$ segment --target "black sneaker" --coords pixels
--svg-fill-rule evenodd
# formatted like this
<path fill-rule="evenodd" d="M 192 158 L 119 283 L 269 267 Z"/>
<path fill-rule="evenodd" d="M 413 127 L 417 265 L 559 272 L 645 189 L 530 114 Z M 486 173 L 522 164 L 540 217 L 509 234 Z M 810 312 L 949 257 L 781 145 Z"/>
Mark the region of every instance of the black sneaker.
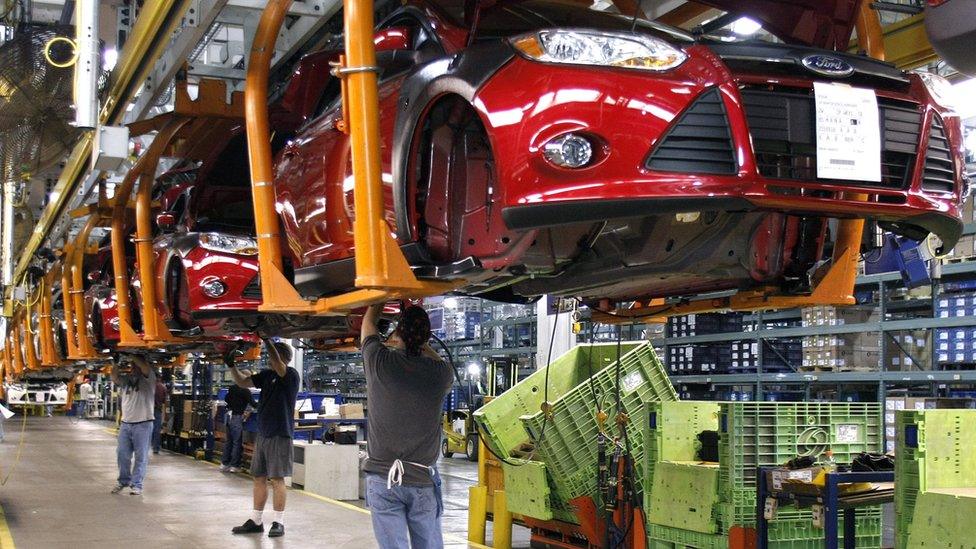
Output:
<path fill-rule="evenodd" d="M 277 522 L 273 522 L 271 527 L 269 530 L 268 537 L 271 538 L 280 537 L 284 535 L 284 528 L 283 524 Z"/>
<path fill-rule="evenodd" d="M 256 524 L 252 519 L 248 519 L 243 525 L 235 527 L 231 530 L 233 534 L 243 534 L 262 533 L 264 530 L 263 524 Z"/>

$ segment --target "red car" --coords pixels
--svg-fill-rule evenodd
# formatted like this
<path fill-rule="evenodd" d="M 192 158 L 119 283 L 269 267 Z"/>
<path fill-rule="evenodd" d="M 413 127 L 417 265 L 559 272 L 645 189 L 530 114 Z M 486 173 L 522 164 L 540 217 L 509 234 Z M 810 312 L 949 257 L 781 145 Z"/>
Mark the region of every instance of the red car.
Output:
<path fill-rule="evenodd" d="M 226 144 L 214 144 L 212 157 L 203 160 L 198 168 L 180 171 L 182 178 L 159 182 L 157 193 L 162 209 L 156 220 L 159 232 L 154 241 L 156 284 L 156 305 L 170 329 L 178 335 L 216 341 L 257 341 L 257 335 L 312 338 L 311 346 L 325 348 L 344 344 L 358 332 L 359 314 L 348 317 L 317 317 L 307 318 L 260 313 L 261 294 L 246 148 L 243 127 L 230 129 Z"/>
<path fill-rule="evenodd" d="M 962 233 L 959 215 L 962 169 L 961 125 L 918 77 L 869 58 L 800 45 L 804 39 L 830 35 L 825 46 L 845 48 L 851 26 L 834 25 L 829 33 L 812 32 L 802 24 L 780 37 L 790 44 L 709 40 L 657 23 L 548 0 L 497 3 L 465 17 L 463 6 L 484 6 L 477 2 L 413 0 L 385 20 L 376 34 L 386 219 L 419 277 L 466 279 L 465 292 L 502 300 L 549 293 L 587 297 L 661 296 L 774 283 L 808 286 L 808 271 L 827 254 L 828 218 L 865 217 L 892 231 L 918 238 L 934 232 L 950 247 Z M 352 184 L 348 134 L 342 133 L 340 86 L 327 72 L 338 51 L 324 51 L 305 57 L 286 89 L 280 106 L 289 114 L 294 137 L 276 156 L 275 184 L 286 253 L 297 289 L 308 298 L 338 293 L 353 288 Z M 877 162 L 868 162 L 869 174 L 830 180 L 818 171 L 817 82 L 867 88 L 872 106 L 828 125 L 868 119 L 861 127 L 876 140 Z M 837 151 L 821 155 L 837 173 L 847 161 Z M 830 19 L 830 1 L 808 9 Z M 464 21 L 477 21 L 473 32 Z"/>
<path fill-rule="evenodd" d="M 113 349 L 120 339 L 120 327 L 116 297 L 111 250 L 110 246 L 103 243 L 96 254 L 87 259 L 84 266 L 86 274 L 85 305 L 89 315 L 88 326 L 88 334 L 93 347 L 98 351 Z"/>

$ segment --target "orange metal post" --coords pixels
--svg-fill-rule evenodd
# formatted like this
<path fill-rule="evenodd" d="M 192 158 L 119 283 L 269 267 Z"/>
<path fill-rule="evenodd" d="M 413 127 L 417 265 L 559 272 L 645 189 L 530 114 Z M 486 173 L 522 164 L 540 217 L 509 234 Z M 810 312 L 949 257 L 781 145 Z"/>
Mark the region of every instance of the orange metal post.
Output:
<path fill-rule="evenodd" d="M 373 6 L 370 0 L 344 0 L 346 66 L 337 67 L 337 75 L 343 79 L 343 105 L 348 108 L 354 182 L 356 291 L 312 302 L 303 299 L 284 275 L 278 220 L 276 211 L 267 105 L 268 74 L 277 36 L 292 0 L 269 0 L 260 20 L 250 52 L 245 89 L 245 111 L 263 301 L 260 310 L 304 314 L 325 314 L 346 312 L 354 308 L 391 299 L 440 294 L 460 284 L 422 282 L 416 279 L 384 220 L 380 160 L 376 62 L 373 40 Z"/>
<path fill-rule="evenodd" d="M 73 303 L 74 312 L 76 345 L 78 352 L 78 357 L 82 359 L 97 358 L 97 355 L 92 345 L 88 331 L 89 312 L 85 308 L 83 261 L 90 233 L 98 223 L 98 217 L 92 214 L 77 236 L 73 248 L 73 254 L 69 256 L 72 285 L 70 293 Z"/>
<path fill-rule="evenodd" d="M 25 310 L 22 322 L 24 333 L 24 341 L 23 341 L 25 360 L 27 368 L 31 370 L 39 370 L 41 365 L 37 355 L 36 340 L 36 332 L 32 332 L 30 314 Z"/>
<path fill-rule="evenodd" d="M 61 281 L 62 301 L 66 327 L 66 337 L 67 359 L 76 361 L 79 357 L 79 351 L 76 342 L 75 317 L 75 310 L 73 297 L 71 291 L 72 286 L 70 262 L 69 258 L 73 255 L 74 247 L 73 243 L 66 243 L 63 249 L 63 262 L 61 272 Z"/>
<path fill-rule="evenodd" d="M 150 343 L 178 341 L 171 333 L 164 323 L 156 306 L 156 293 L 155 262 L 152 247 L 153 236 L 151 216 L 152 212 L 151 193 L 155 178 L 154 172 L 145 171 L 141 174 L 136 199 L 136 259 L 139 272 L 142 297 L 142 315 L 143 339 Z M 152 162 L 153 167 L 157 162 Z"/>
<path fill-rule="evenodd" d="M 113 201 L 111 242 L 114 278 L 120 323 L 120 338 L 119 347 L 146 347 L 147 341 L 174 340 L 162 323 L 155 306 L 155 281 L 153 273 L 151 203 L 151 192 L 159 159 L 175 137 L 188 123 L 187 119 L 173 118 L 159 131 L 146 151 L 129 171 L 117 189 Z M 139 336 L 132 327 L 130 283 L 128 273 L 128 265 L 125 255 L 125 242 L 126 214 L 133 187 L 138 178 L 139 184 L 136 200 L 136 249 L 142 295 L 142 309 L 143 337 Z"/>
<path fill-rule="evenodd" d="M 24 372 L 25 368 L 22 352 L 21 340 L 18 328 L 16 322 L 13 322 L 12 337 L 12 345 L 11 350 L 13 358 L 14 371 L 18 376 Z"/>
<path fill-rule="evenodd" d="M 62 358 L 58 356 L 53 336 L 54 332 L 54 328 L 52 319 L 53 281 L 56 277 L 54 274 L 56 271 L 53 266 L 51 270 L 42 280 L 41 292 L 39 308 L 39 336 L 41 343 L 41 365 L 51 367 L 59 365 Z M 56 269 L 60 269 L 59 265 Z"/>

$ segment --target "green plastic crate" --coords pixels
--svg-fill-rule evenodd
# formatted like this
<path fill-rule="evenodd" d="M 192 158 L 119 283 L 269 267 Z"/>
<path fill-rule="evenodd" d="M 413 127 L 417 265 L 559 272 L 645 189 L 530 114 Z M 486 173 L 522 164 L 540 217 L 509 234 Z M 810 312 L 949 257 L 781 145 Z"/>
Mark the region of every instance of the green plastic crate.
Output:
<path fill-rule="evenodd" d="M 920 494 L 936 489 L 976 487 L 976 454 L 972 450 L 972 441 L 976 439 L 976 410 L 948 409 L 898 411 L 896 417 L 896 482 L 895 486 L 896 548 L 909 547 L 909 532 L 915 522 L 929 522 L 931 509 L 926 509 L 925 519 L 916 513 L 916 502 Z"/>
<path fill-rule="evenodd" d="M 658 461 L 671 461 L 686 462 L 698 459 L 699 444 L 698 433 L 709 430 L 717 432 L 719 407 L 718 402 L 700 401 L 684 401 L 666 402 L 655 401 L 646 403 L 643 417 L 644 439 L 644 458 L 645 486 L 653 486 L 654 467 Z M 651 491 L 645 488 L 645 497 Z"/>
<path fill-rule="evenodd" d="M 549 373 L 548 383 L 550 403 L 571 391 L 587 380 L 591 370 L 597 372 L 616 360 L 618 350 L 616 343 L 608 344 L 579 345 L 557 358 L 547 367 L 539 370 L 493 399 L 474 413 L 474 420 L 478 423 L 481 435 L 492 451 L 501 456 L 508 457 L 521 445 L 529 441 L 529 437 L 519 417 L 539 412 L 544 401 L 547 369 Z M 634 343 L 621 344 L 620 352 L 627 353 L 638 345 Z"/>
<path fill-rule="evenodd" d="M 722 402 L 719 420 L 720 484 L 721 490 L 720 520 L 723 527 L 755 525 L 756 468 L 779 465 L 797 456 L 811 455 L 819 458 L 826 450 L 831 449 L 838 463 L 848 463 L 860 452 L 880 452 L 884 440 L 880 405 L 876 403 L 800 403 Z M 798 519 L 806 519 L 810 511 L 790 511 Z M 880 517 L 880 508 L 872 508 Z"/>
<path fill-rule="evenodd" d="M 728 537 L 724 534 L 708 534 L 658 525 L 648 524 L 648 547 L 658 549 L 728 549 Z M 769 524 L 768 537 L 770 549 L 821 549 L 824 545 L 824 530 L 814 527 L 810 519 L 794 519 L 790 520 L 778 520 Z M 879 518 L 870 517 L 856 517 L 856 545 L 859 549 L 880 547 L 882 542 L 881 524 Z M 841 516 L 838 533 L 839 546 L 843 546 L 843 518 Z"/>
<path fill-rule="evenodd" d="M 976 488 L 964 488 L 935 489 L 920 493 L 917 500 L 919 510 L 924 510 L 925 517 L 911 523 L 909 533 L 905 547 L 924 549 L 941 549 L 945 548 L 962 549 L 976 549 L 976 539 L 973 534 L 973 518 L 976 514 Z"/>
<path fill-rule="evenodd" d="M 502 464 L 505 486 L 506 501 L 509 509 L 512 513 L 528 516 L 541 520 L 560 520 L 564 522 L 576 523 L 577 519 L 567 503 L 555 496 L 551 487 L 551 482 L 544 463 L 511 458 L 508 464 Z"/>
<path fill-rule="evenodd" d="M 597 502 L 597 442 L 598 426 L 596 416 L 598 402 L 612 417 L 615 405 L 616 367 L 615 361 L 593 375 L 591 380 L 584 382 L 556 399 L 552 400 L 551 419 L 545 420 L 541 411 L 520 418 L 534 445 L 537 459 L 545 462 L 560 497 L 566 500 L 581 496 L 591 496 Z M 645 402 L 677 400 L 677 394 L 651 344 L 643 344 L 622 355 L 620 361 L 621 408 L 632 418 L 626 428 L 630 452 L 634 460 L 636 486 L 643 486 L 643 430 L 640 418 Z M 613 429 L 611 418 L 607 427 Z"/>
<path fill-rule="evenodd" d="M 718 497 L 718 465 L 705 465 L 670 462 L 658 462 L 650 497 L 644 499 L 650 503 L 645 508 L 648 523 L 694 531 L 707 534 L 715 534 L 720 531 L 714 516 L 714 510 Z"/>

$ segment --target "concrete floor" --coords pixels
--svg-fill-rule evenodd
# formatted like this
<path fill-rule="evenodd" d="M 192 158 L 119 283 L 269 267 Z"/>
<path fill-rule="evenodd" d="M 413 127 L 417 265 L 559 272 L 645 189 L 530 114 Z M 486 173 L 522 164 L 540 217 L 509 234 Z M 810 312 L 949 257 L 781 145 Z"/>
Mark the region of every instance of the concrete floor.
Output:
<path fill-rule="evenodd" d="M 248 518 L 251 499 L 250 477 L 220 473 L 215 465 L 168 452 L 152 456 L 143 496 L 109 494 L 116 478 L 115 439 L 106 422 L 90 420 L 77 422 L 65 417 L 31 417 L 27 420 L 20 457 L 6 484 L 0 488 L 0 503 L 13 543 L 21 549 L 97 546 L 103 548 L 247 547 L 298 547 L 363 548 L 376 547 L 371 530 L 370 519 L 361 502 L 334 502 L 296 490 L 289 491 L 285 520 L 286 536 L 273 540 L 263 536 L 232 536 L 229 529 Z M 444 527 L 446 548 L 457 549 L 475 546 L 465 543 L 467 523 L 467 488 L 476 480 L 476 465 L 461 459 L 441 459 L 441 470 L 444 481 L 445 506 Z M 6 476 L 15 462 L 21 438 L 21 416 L 17 416 L 6 422 L 6 442 L 0 445 L 0 478 Z M 528 532 L 517 526 L 514 535 L 516 547 L 528 547 Z M 0 549 L 8 549 L 9 539 L 0 523 Z"/>

